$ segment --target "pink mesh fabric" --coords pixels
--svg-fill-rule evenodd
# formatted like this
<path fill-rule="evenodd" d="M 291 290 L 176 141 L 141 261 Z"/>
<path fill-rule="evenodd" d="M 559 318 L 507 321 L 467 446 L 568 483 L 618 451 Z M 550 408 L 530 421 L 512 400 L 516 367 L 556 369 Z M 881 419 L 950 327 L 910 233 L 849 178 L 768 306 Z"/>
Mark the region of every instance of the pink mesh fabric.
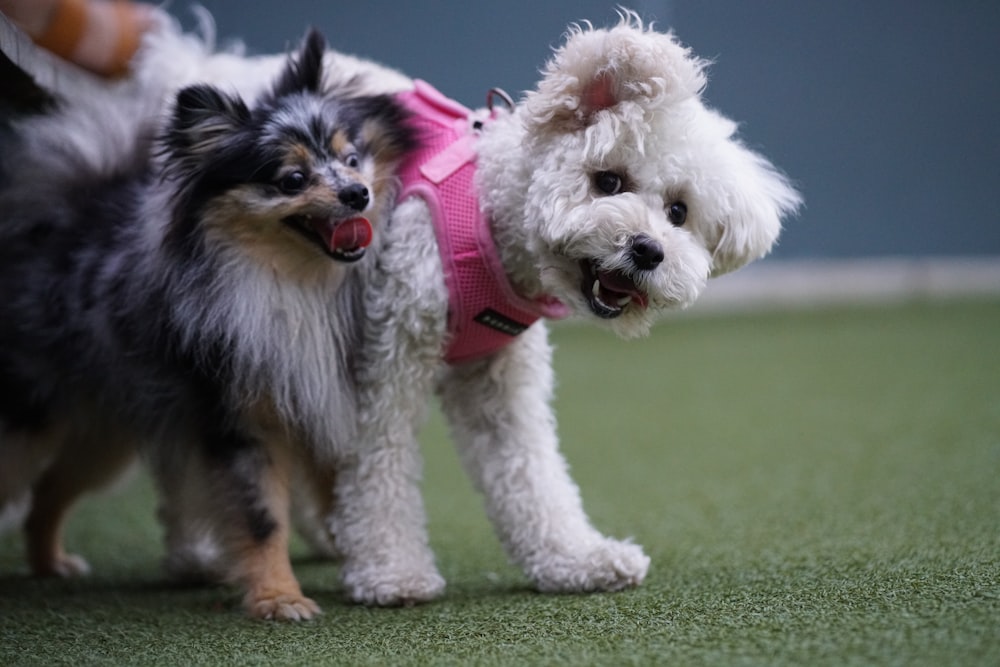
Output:
<path fill-rule="evenodd" d="M 397 98 L 412 114 L 411 122 L 418 134 L 422 147 L 406 159 L 400 170 L 402 188 L 399 200 L 418 195 L 425 200 L 433 217 L 450 300 L 448 319 L 449 343 L 444 359 L 450 363 L 459 363 L 489 355 L 512 341 L 514 337 L 541 317 L 560 318 L 568 314 L 567 307 L 554 299 L 526 300 L 514 292 L 501 265 L 486 221 L 479 208 L 473 181 L 475 169 L 474 135 L 469 118 L 470 111 L 442 94 L 425 82 L 417 80 L 414 90 L 399 94 Z"/>

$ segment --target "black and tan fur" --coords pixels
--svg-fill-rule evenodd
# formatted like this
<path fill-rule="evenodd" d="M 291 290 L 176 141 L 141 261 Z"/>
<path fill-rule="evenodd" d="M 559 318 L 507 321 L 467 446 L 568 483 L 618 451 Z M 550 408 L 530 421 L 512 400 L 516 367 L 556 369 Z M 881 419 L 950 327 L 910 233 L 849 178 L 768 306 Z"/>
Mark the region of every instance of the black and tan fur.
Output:
<path fill-rule="evenodd" d="M 162 495 L 161 506 L 171 557 L 180 562 L 201 531 L 210 536 L 218 575 L 243 587 L 248 613 L 261 618 L 308 618 L 319 610 L 300 590 L 288 559 L 289 485 L 297 462 L 323 460 L 338 440 L 351 437 L 339 416 L 350 413 L 349 395 L 337 390 L 355 332 L 350 291 L 339 289 L 364 251 L 364 241 L 343 247 L 330 239 L 338 227 L 363 215 L 377 224 L 395 196 L 393 169 L 411 143 L 402 112 L 388 96 L 344 97 L 322 87 L 323 38 L 313 31 L 270 91 L 252 108 L 224 91 L 202 84 L 182 89 L 160 140 L 139 148 L 134 163 L 114 174 L 82 169 L 62 155 L 17 150 L 17 128 L 5 138 L 11 159 L 0 158 L 0 467 L 0 505 L 33 498 L 26 525 L 30 565 L 38 574 L 74 574 L 87 564 L 62 550 L 60 531 L 66 513 L 79 494 L 114 477 L 132 457 L 135 443 L 147 455 Z M 45 174 L 45 197 L 31 196 L 30 174 Z M 173 562 L 178 571 L 206 564 Z"/>

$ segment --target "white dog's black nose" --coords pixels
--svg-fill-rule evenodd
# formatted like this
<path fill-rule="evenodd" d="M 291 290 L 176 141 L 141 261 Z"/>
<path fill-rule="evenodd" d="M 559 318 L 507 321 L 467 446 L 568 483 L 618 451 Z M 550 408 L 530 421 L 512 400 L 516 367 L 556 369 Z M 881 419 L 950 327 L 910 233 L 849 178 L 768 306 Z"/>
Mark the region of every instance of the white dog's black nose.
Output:
<path fill-rule="evenodd" d="M 647 235 L 643 234 L 639 234 L 631 238 L 630 243 L 630 251 L 632 260 L 636 267 L 641 270 L 651 270 L 657 267 L 664 259 L 664 252 L 660 243 Z"/>
<path fill-rule="evenodd" d="M 355 183 L 345 187 L 338 192 L 338 198 L 344 204 L 358 211 L 363 211 L 367 206 L 369 202 L 369 192 L 366 186 L 359 183 Z"/>

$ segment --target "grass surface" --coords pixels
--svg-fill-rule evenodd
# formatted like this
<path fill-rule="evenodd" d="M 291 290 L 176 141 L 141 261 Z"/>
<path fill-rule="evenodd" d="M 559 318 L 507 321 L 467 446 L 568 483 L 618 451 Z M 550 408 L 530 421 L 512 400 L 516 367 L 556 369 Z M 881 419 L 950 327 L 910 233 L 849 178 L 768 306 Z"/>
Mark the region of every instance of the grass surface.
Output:
<path fill-rule="evenodd" d="M 177 665 L 271 664 L 826 665 L 998 665 L 1000 655 L 1000 302 L 975 302 L 886 308 L 684 318 L 662 323 L 649 339 L 622 344 L 605 332 L 563 325 L 554 331 L 562 444 L 593 520 L 606 532 L 635 538 L 654 559 L 648 580 L 634 592 L 585 596 L 546 596 L 530 592 L 522 575 L 506 563 L 435 414 L 425 430 L 425 489 L 433 543 L 449 587 L 442 601 L 411 609 L 366 609 L 344 602 L 334 566 L 309 559 L 300 543 L 294 546 L 296 570 L 304 587 L 326 610 L 318 620 L 300 625 L 276 625 L 242 618 L 236 593 L 226 588 L 174 588 L 164 584 L 158 565 L 162 552 L 150 486 L 144 477 L 116 492 L 85 500 L 71 523 L 68 544 L 91 561 L 95 574 L 80 582 L 26 579 L 19 534 L 0 537 L 0 665 L 150 664 Z"/>

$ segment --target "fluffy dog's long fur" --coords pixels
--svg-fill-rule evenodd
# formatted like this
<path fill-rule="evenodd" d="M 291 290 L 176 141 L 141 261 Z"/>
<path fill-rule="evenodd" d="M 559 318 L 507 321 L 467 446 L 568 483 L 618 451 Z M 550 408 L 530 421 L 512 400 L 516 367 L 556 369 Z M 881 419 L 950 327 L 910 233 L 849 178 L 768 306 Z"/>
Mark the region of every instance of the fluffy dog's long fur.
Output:
<path fill-rule="evenodd" d="M 339 389 L 346 380 L 345 356 L 361 333 L 341 315 L 352 310 L 353 292 L 340 290 L 350 262 L 360 260 L 370 239 L 370 222 L 384 215 L 395 193 L 394 166 L 413 142 L 400 107 L 388 96 L 338 97 L 322 84 L 324 41 L 314 31 L 268 92 L 251 108 L 239 98 L 204 84 L 181 89 L 157 150 L 133 135 L 134 159 L 120 161 L 112 173 L 90 167 L 68 144 L 53 154 L 37 150 L 45 141 L 31 120 L 11 128 L 1 169 L 0 202 L 3 212 L 0 262 L 0 505 L 31 494 L 33 504 L 27 520 L 29 555 L 35 572 L 70 574 L 86 568 L 84 561 L 63 552 L 58 531 L 66 509 L 80 491 L 114 475 L 139 442 L 149 454 L 164 500 L 162 507 L 173 558 L 179 561 L 199 530 L 210 531 L 220 554 L 216 573 L 244 587 L 247 610 L 259 618 L 309 618 L 319 608 L 299 590 L 287 554 L 289 486 L 295 462 L 328 456 L 335 442 L 352 438 L 353 426 L 337 417 L 354 412 L 353 396 Z M 24 174 L 46 174 L 45 198 L 34 196 Z M 101 122 L 87 114 L 85 126 Z M 72 124 L 72 111 L 59 118 Z"/>

